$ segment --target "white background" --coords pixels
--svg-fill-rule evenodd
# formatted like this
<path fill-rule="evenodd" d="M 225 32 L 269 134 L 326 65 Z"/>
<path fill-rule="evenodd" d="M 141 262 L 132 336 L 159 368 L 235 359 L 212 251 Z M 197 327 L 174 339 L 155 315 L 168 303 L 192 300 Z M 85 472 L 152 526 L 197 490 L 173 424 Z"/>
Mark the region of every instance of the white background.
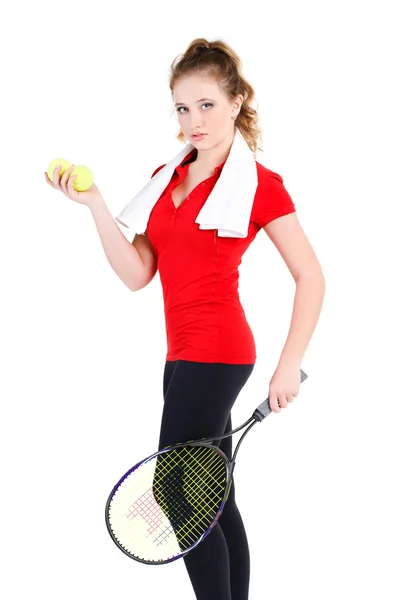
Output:
<path fill-rule="evenodd" d="M 131 293 L 113 272 L 105 257 L 90 211 L 47 186 L 43 177 L 49 162 L 58 156 L 90 167 L 113 215 L 117 214 L 147 182 L 155 168 L 171 159 L 182 147 L 175 139 L 178 127 L 168 84 L 169 64 L 195 37 L 222 38 L 240 54 L 245 75 L 255 89 L 264 136 L 264 150 L 258 161 L 282 175 L 303 227 L 320 259 L 327 283 L 323 311 L 302 365 L 309 376 L 293 404 L 254 428 L 241 449 L 236 470 L 237 498 L 247 529 L 252 558 L 250 600 L 399 599 L 399 549 L 399 314 L 399 151 L 398 32 L 394 2 L 225 2 L 134 3 L 73 1 L 65 3 L 16 1 L 1 10 L 1 247 L 1 317 L 2 597 L 10 599 L 156 598 L 189 600 L 195 598 L 182 560 L 158 568 L 142 565 L 121 554 L 108 536 L 104 521 L 104 506 L 111 487 L 128 468 L 156 448 L 162 408 L 162 380 L 166 349 L 162 293 L 158 274 L 141 292 Z M 257 364 L 233 409 L 234 427 L 242 423 L 265 397 L 289 328 L 295 285 L 282 259 L 262 230 L 243 258 L 240 274 L 240 295 L 257 344 Z M 130 242 L 134 234 L 121 226 Z"/>

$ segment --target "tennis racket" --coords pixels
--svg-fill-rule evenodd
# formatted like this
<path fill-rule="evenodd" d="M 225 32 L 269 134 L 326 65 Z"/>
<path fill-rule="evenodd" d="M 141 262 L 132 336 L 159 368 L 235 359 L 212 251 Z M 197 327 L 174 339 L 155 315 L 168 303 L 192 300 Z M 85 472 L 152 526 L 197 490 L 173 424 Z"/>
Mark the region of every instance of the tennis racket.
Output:
<path fill-rule="evenodd" d="M 210 532 L 219 519 L 229 495 L 237 453 L 244 438 L 251 428 L 271 413 L 268 397 L 241 426 L 221 436 L 189 441 L 168 446 L 139 462 L 123 475 L 111 491 L 106 504 L 106 524 L 111 537 L 120 550 L 133 559 L 146 564 L 158 565 L 171 562 L 182 557 L 197 546 Z M 238 441 L 231 461 L 213 442 L 230 436 L 248 426 Z M 301 383 L 307 378 L 306 374 L 301 370 Z"/>

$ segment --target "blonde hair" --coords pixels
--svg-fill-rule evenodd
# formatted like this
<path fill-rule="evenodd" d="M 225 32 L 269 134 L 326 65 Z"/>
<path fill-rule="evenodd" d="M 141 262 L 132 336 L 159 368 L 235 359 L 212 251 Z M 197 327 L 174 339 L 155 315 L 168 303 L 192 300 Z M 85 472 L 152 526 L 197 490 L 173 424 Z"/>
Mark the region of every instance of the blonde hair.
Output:
<path fill-rule="evenodd" d="M 259 117 L 256 110 L 250 106 L 255 98 L 254 89 L 242 74 L 242 63 L 238 55 L 228 44 L 221 40 L 208 41 L 204 38 L 196 38 L 189 45 L 183 55 L 178 55 L 172 63 L 170 68 L 169 85 L 171 93 L 179 77 L 197 73 L 203 73 L 215 78 L 229 99 L 233 100 L 240 93 L 244 99 L 235 123 L 253 153 L 256 154 L 257 149 L 262 150 L 258 145 L 259 140 L 262 141 L 262 133 L 259 123 Z M 175 138 L 182 143 L 186 139 L 181 129 Z"/>

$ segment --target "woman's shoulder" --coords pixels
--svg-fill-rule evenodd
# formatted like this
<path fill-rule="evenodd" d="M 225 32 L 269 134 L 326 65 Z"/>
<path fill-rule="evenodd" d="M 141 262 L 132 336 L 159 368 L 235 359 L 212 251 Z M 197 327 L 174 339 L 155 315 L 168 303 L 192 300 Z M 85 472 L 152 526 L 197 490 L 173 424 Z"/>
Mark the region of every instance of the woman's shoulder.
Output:
<path fill-rule="evenodd" d="M 258 183 L 260 187 L 270 184 L 272 180 L 277 180 L 281 183 L 283 183 L 283 179 L 281 175 L 274 171 L 266 167 L 262 164 L 255 160 L 257 168 Z"/>
<path fill-rule="evenodd" d="M 280 216 L 296 210 L 293 200 L 284 185 L 282 176 L 278 173 L 257 162 L 257 166 L 258 184 L 254 200 L 252 211 L 252 220 L 257 223 L 260 227 L 263 227 L 272 220 Z"/>

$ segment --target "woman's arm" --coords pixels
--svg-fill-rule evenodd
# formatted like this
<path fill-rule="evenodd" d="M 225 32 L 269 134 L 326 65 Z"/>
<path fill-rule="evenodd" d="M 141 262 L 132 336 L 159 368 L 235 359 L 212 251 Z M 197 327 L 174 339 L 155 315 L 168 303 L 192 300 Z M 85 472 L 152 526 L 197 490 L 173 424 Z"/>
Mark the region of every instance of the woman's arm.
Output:
<path fill-rule="evenodd" d="M 154 276 L 157 270 L 157 259 L 150 242 L 146 236 L 136 235 L 132 244 L 127 240 L 109 211 L 105 201 L 101 198 L 89 206 L 97 228 L 103 248 L 109 263 L 117 275 L 130 290 L 136 291 L 146 286 Z"/>
<path fill-rule="evenodd" d="M 296 290 L 291 321 L 288 336 L 281 354 L 280 363 L 289 363 L 300 366 L 304 355 L 311 339 L 319 318 L 325 293 L 325 281 L 321 266 L 310 243 L 301 227 L 296 213 L 292 213 L 273 220 L 263 228 L 283 258 L 296 283 Z"/>

